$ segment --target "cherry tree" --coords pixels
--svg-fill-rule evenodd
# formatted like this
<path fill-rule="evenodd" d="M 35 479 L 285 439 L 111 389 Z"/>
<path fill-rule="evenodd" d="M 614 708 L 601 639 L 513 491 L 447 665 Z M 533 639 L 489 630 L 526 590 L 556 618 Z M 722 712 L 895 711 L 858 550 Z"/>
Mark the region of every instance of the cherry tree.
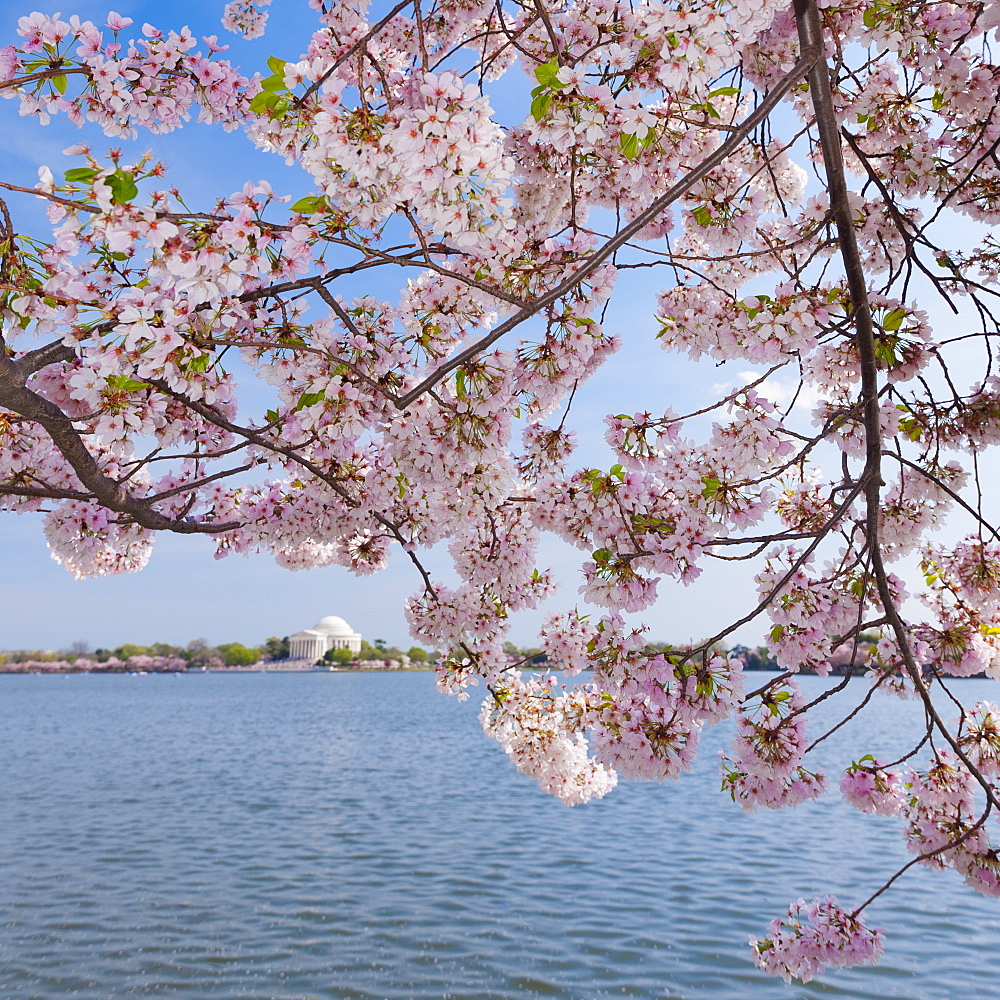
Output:
<path fill-rule="evenodd" d="M 406 609 L 414 640 L 447 651 L 437 666 L 439 689 L 463 697 L 483 685 L 482 723 L 519 769 L 569 806 L 608 794 L 621 779 L 672 779 L 690 767 L 702 729 L 729 718 L 735 726 L 722 784 L 744 810 L 787 808 L 838 788 L 862 812 L 898 816 L 912 863 L 955 870 L 975 892 L 1000 896 L 1000 857 L 991 842 L 1000 803 L 1000 709 L 990 701 L 962 708 L 948 678 L 1000 673 L 1000 537 L 983 506 L 982 454 L 1000 439 L 1000 378 L 993 366 L 1000 245 L 989 228 L 1000 216 L 1000 70 L 989 49 L 1000 9 L 968 0 L 641 0 L 408 0 L 375 12 L 362 3 L 310 0 L 318 26 L 297 61 L 273 56 L 243 71 L 225 59 L 221 42 L 109 14 L 104 24 L 30 13 L 0 57 L 1 92 L 42 126 L 59 114 L 122 142 L 203 122 L 234 131 L 303 172 L 313 193 L 296 201 L 253 180 L 209 206 L 189 206 L 157 159 L 74 145 L 67 166 L 43 164 L 33 189 L 3 181 L 9 201 L 0 203 L 0 506 L 42 513 L 51 553 L 76 577 L 142 569 L 157 531 L 210 534 L 220 555 L 268 551 L 288 569 L 337 564 L 370 575 L 397 549 L 413 564 L 418 588 Z M 609 469 L 575 467 L 572 404 L 575 391 L 617 352 L 620 336 L 606 324 L 620 273 L 643 268 L 660 348 L 679 357 L 752 365 L 757 375 L 692 412 L 615 413 L 606 418 Z M 752 948 L 758 965 L 786 979 L 877 960 L 884 940 L 862 913 L 885 886 L 848 909 L 828 897 L 794 904 Z M 845 720 L 889 694 L 920 701 L 925 723 L 895 761 L 864 752 L 837 778 L 810 768 L 810 709 L 836 697 Z M 671 585 L 688 585 L 711 560 L 740 561 L 758 596 L 699 645 L 663 648 L 631 621 Z M 584 597 L 602 616 L 571 607 L 547 618 L 538 642 L 569 683 L 525 671 L 502 650 L 512 616 L 550 598 L 554 577 L 535 560 L 543 532 L 580 550 Z M 781 672 L 746 692 L 738 659 L 719 651 L 732 631 L 752 623 L 767 631 Z M 222 24 L 251 38 L 265 33 L 266 2 L 228 3 Z M 15 232 L 9 198 L 44 199 L 51 232 Z M 794 680 L 802 669 L 825 675 L 847 648 L 846 677 L 811 703 Z M 453 558 L 452 582 L 432 578 L 425 553 L 442 546 Z M 493 108 L 502 78 L 524 101 L 510 122 Z M 767 395 L 776 374 L 800 386 L 787 406 Z M 365 274 L 395 295 L 345 295 Z M 275 403 L 256 413 L 246 387 L 264 383 Z M 929 538 L 948 517 L 952 542 Z"/>

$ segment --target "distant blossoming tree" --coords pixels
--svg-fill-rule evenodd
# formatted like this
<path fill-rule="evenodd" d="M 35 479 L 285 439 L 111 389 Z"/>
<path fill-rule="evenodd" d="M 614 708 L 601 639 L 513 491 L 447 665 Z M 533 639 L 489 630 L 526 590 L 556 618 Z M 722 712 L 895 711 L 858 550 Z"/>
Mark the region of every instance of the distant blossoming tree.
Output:
<path fill-rule="evenodd" d="M 886 691 L 922 701 L 926 724 L 892 762 L 863 752 L 838 781 L 846 800 L 865 812 L 899 815 L 914 863 L 955 869 L 976 892 L 1000 896 L 997 848 L 1000 710 L 988 701 L 963 710 L 949 697 L 949 676 L 1000 675 L 1000 536 L 981 500 L 980 455 L 1000 439 L 1000 378 L 993 368 L 1000 245 L 989 226 L 1000 218 L 1000 69 L 990 54 L 998 5 L 964 0 L 564 0 L 408 0 L 371 14 L 363 3 L 311 0 L 319 25 L 298 62 L 273 57 L 249 77 L 222 58 L 217 39 L 143 26 L 112 12 L 104 25 L 33 14 L 20 20 L 20 43 L 0 49 L 0 88 L 29 116 L 95 123 L 112 139 L 169 132 L 194 119 L 235 130 L 304 171 L 314 192 L 289 206 L 265 184 L 252 182 L 205 210 L 187 206 L 157 161 L 72 147 L 69 170 L 41 166 L 37 187 L 2 186 L 46 201 L 52 233 L 23 235 L 0 208 L 0 505 L 12 511 L 42 511 L 52 554 L 77 577 L 141 569 L 157 531 L 212 534 L 220 554 L 268 551 L 289 569 L 334 564 L 371 574 L 397 545 L 416 568 L 421 586 L 406 608 L 414 639 L 441 650 L 439 687 L 455 694 L 484 682 L 483 723 L 519 768 L 569 805 L 609 793 L 618 779 L 665 779 L 689 768 L 703 726 L 736 720 L 723 783 L 743 809 L 786 807 L 823 794 L 828 780 L 808 765 L 810 703 L 795 682 L 796 671 L 828 672 L 831 652 L 876 633 L 865 662 L 834 689 L 847 717 Z M 575 390 L 617 351 L 618 339 L 602 322 L 621 270 L 648 274 L 661 348 L 676 355 L 756 365 L 759 375 L 686 415 L 667 409 L 607 416 L 611 469 L 573 467 L 569 407 Z M 753 948 L 758 965 L 787 979 L 878 959 L 883 937 L 852 910 L 828 898 L 796 903 Z M 696 648 L 660 648 L 620 617 L 655 603 L 662 579 L 690 583 L 709 559 L 741 560 L 759 595 Z M 589 681 L 570 688 L 521 672 L 502 648 L 511 616 L 549 596 L 553 581 L 534 559 L 543 531 L 581 549 L 585 600 L 608 610 L 599 620 L 570 609 L 549 618 L 538 643 L 565 675 L 592 668 Z M 737 626 L 766 621 L 781 674 L 747 694 L 737 661 L 713 651 Z M 498 123 L 490 100 L 504 75 L 527 81 L 517 120 Z M 254 37 L 264 32 L 263 2 L 227 5 L 224 25 Z M 452 554 L 457 583 L 434 581 L 421 560 L 439 542 Z M 270 385 L 274 408 L 250 413 L 236 377 Z M 781 371 L 803 389 L 785 409 L 767 397 L 767 378 Z M 362 274 L 384 289 L 396 271 L 398 295 L 349 297 L 343 291 Z M 921 559 L 922 576 L 905 581 L 889 567 L 905 556 Z M 926 541 L 950 511 L 960 542 Z M 935 332 L 924 307 L 959 316 Z M 955 358 L 976 370 L 971 388 L 960 381 Z M 903 603 L 915 595 L 926 609 L 914 620 Z"/>

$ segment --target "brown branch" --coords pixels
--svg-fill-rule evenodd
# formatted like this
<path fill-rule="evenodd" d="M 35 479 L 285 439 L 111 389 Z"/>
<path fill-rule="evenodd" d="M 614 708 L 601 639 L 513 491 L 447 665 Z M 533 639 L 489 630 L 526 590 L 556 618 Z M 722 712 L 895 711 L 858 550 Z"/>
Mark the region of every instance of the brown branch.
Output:
<path fill-rule="evenodd" d="M 874 694 L 885 678 L 884 674 L 869 690 L 859 704 L 847 715 L 829 730 L 810 744 L 803 753 L 803 756 L 811 751 L 820 743 L 827 739 L 860 713 L 867 706 Z"/>
<path fill-rule="evenodd" d="M 362 505 L 361 501 L 352 496 L 342 484 L 290 447 L 281 445 L 269 440 L 252 429 L 239 426 L 230 421 L 209 404 L 194 400 L 170 388 L 166 383 L 153 381 L 152 384 L 166 394 L 187 406 L 211 423 L 264 449 L 284 456 L 309 472 L 336 492 L 347 505 L 356 508 Z M 397 541 L 422 577 L 426 592 L 436 599 L 436 593 L 429 575 L 412 550 L 412 544 L 403 534 L 398 524 L 390 518 L 376 510 L 368 509 L 368 513 Z"/>
<path fill-rule="evenodd" d="M 544 1 L 533 0 L 533 5 L 539 17 L 543 23 L 553 49 L 557 63 L 562 64 L 566 62 L 572 65 L 573 63 L 572 57 L 566 59 L 561 47 L 558 36 L 546 9 Z"/>
<path fill-rule="evenodd" d="M 794 672 L 790 671 L 785 671 L 780 674 L 760 687 L 744 696 L 741 703 L 745 703 L 765 693 L 775 686 L 794 676 Z"/>
<path fill-rule="evenodd" d="M 992 810 L 992 804 L 988 802 L 986 808 L 977 821 L 960 836 L 940 847 L 923 853 L 915 857 L 905 864 L 875 892 L 851 913 L 851 917 L 857 917 L 863 910 L 892 886 L 905 872 L 918 863 L 933 858 L 947 850 L 951 850 L 959 846 L 963 843 L 984 824 Z"/>
<path fill-rule="evenodd" d="M 93 495 L 79 491 L 51 487 L 34 487 L 12 484 L 0 483 L 0 495 L 20 496 L 44 499 L 69 499 L 87 502 L 94 499 Z"/>
<path fill-rule="evenodd" d="M 64 67 L 58 66 L 51 66 L 46 69 L 20 77 L 0 81 L 0 90 L 18 88 L 30 83 L 38 82 L 58 76 L 79 75 L 84 75 L 91 79 L 92 73 L 88 68 L 68 66 Z"/>
<path fill-rule="evenodd" d="M 881 440 L 876 359 L 874 349 L 874 326 L 868 298 L 867 285 L 854 227 L 854 215 L 850 203 L 840 139 L 840 129 L 833 103 L 828 65 L 824 59 L 814 63 L 809 72 L 809 83 L 823 157 L 831 208 L 846 275 L 855 330 L 854 339 L 859 354 L 864 421 L 867 432 L 865 469 L 862 478 L 866 485 L 869 521 L 869 544 L 873 544 L 877 522 L 880 481 Z M 824 51 L 823 32 L 819 11 L 814 0 L 793 0 L 801 48 Z"/>
<path fill-rule="evenodd" d="M 840 132 L 831 91 L 828 69 L 825 62 L 814 67 L 809 76 L 811 94 L 822 146 L 832 213 L 835 220 L 854 313 L 855 341 L 860 359 L 866 452 L 865 470 L 862 476 L 866 501 L 866 542 L 879 598 L 899 649 L 905 667 L 933 725 L 942 735 L 985 793 L 988 807 L 980 822 L 984 821 L 991 807 L 1000 807 L 995 789 L 967 755 L 938 712 L 914 655 L 907 628 L 895 603 L 895 595 L 889 581 L 878 536 L 881 490 L 882 433 L 879 420 L 877 370 L 874 348 L 874 332 L 864 272 L 859 253 L 848 196 L 845 171 L 840 143 Z M 794 9 L 802 47 L 822 45 L 822 26 L 815 0 L 794 0 Z M 856 912 L 868 905 L 869 899 Z"/>
<path fill-rule="evenodd" d="M 806 562 L 822 541 L 848 510 L 862 490 L 862 482 L 854 484 L 848 496 L 835 510 L 822 528 L 818 530 L 812 543 L 796 558 L 787 571 L 755 608 L 741 619 L 732 623 L 719 633 L 693 649 L 691 653 L 707 649 L 714 643 L 721 640 L 741 626 L 750 622 L 766 609 L 784 586 Z"/>
<path fill-rule="evenodd" d="M 256 461 L 252 459 L 242 465 L 215 473 L 161 492 L 148 498 L 150 502 L 159 502 L 174 496 L 200 488 L 212 482 L 229 477 L 240 472 L 247 471 L 257 465 Z"/>
<path fill-rule="evenodd" d="M 152 530 L 166 530 L 181 533 L 217 533 L 239 527 L 237 522 L 214 523 L 172 519 L 154 510 L 148 503 L 129 494 L 122 484 L 105 475 L 70 419 L 58 406 L 26 387 L 25 383 L 30 372 L 30 364 L 22 368 L 21 363 L 0 357 L 0 405 L 40 425 L 72 468 L 81 483 L 101 506 L 126 515 L 138 524 Z"/>
<path fill-rule="evenodd" d="M 60 341 L 56 341 L 26 353 L 19 358 L 15 363 L 19 371 L 27 376 L 49 365 L 62 361 L 72 360 L 75 356 L 73 349 L 65 345 Z"/>
<path fill-rule="evenodd" d="M 171 388 L 165 381 L 151 379 L 150 384 L 197 414 L 210 423 L 268 451 L 282 455 L 300 466 L 337 492 L 350 506 L 358 506 L 359 502 L 346 491 L 343 486 L 316 465 L 296 452 L 293 448 L 279 444 L 253 429 L 240 426 L 229 420 L 211 405 L 191 398 Z"/>
<path fill-rule="evenodd" d="M 36 188 L 28 188 L 0 181 L 0 187 L 13 191 L 18 192 L 31 194 L 68 207 L 89 212 L 93 214 L 99 214 L 101 210 L 98 208 L 74 201 L 70 199 L 63 198 Z"/>

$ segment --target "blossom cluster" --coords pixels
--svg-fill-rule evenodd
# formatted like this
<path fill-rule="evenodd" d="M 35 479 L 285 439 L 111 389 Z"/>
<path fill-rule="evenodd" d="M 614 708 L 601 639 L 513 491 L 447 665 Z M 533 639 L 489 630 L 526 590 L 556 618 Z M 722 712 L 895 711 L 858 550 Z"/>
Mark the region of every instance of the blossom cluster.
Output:
<path fill-rule="evenodd" d="M 885 769 L 881 761 L 867 754 L 860 762 L 853 762 L 840 779 L 840 789 L 846 802 L 863 812 L 889 816 L 898 814 L 906 801 L 906 781 L 900 772 Z"/>
<path fill-rule="evenodd" d="M 132 25 L 132 19 L 110 12 L 107 23 L 113 39 L 106 41 L 103 32 L 92 22 L 73 16 L 68 22 L 36 12 L 19 20 L 19 33 L 24 40 L 19 50 L 9 46 L 0 51 L 0 82 L 7 81 L 0 92 L 5 97 L 19 97 L 21 114 L 36 116 L 43 125 L 55 114 L 64 113 L 73 123 L 96 122 L 109 136 L 134 137 L 139 127 L 158 134 L 180 128 L 197 106 L 199 122 L 218 123 L 228 130 L 235 128 L 246 108 L 251 82 L 226 61 L 212 58 L 226 47 L 218 45 L 214 36 L 204 39 L 209 55 L 194 50 L 197 42 L 187 29 L 164 32 L 149 24 L 143 25 L 142 36 L 123 45 L 117 34 Z M 24 75 L 32 84 L 14 88 L 19 73 L 38 67 L 52 67 L 49 71 Z M 69 90 L 70 71 L 86 81 L 78 95 Z"/>
<path fill-rule="evenodd" d="M 814 898 L 808 905 L 801 899 L 790 905 L 786 918 L 778 918 L 772 922 L 768 936 L 759 940 L 751 935 L 750 941 L 756 964 L 770 974 L 779 976 L 789 983 L 795 978 L 808 983 L 828 967 L 848 968 L 863 964 L 876 964 L 885 946 L 882 930 L 868 928 L 862 920 L 837 905 L 836 897 Z"/>
<path fill-rule="evenodd" d="M 233 32 L 242 34 L 245 38 L 250 39 L 261 37 L 265 31 L 268 18 L 268 12 L 258 9 L 270 4 L 271 0 L 234 0 L 226 4 L 221 22 L 225 28 Z"/>
<path fill-rule="evenodd" d="M 744 811 L 751 812 L 760 807 L 776 809 L 794 806 L 819 796 L 826 790 L 825 776 L 820 772 L 810 772 L 802 763 L 807 746 L 806 731 L 805 700 L 800 689 L 792 680 L 787 685 L 772 687 L 747 707 L 740 707 L 736 713 L 737 731 L 727 756 L 723 755 L 723 786 Z"/>
<path fill-rule="evenodd" d="M 940 750 L 935 755 L 926 771 L 910 773 L 908 801 L 902 809 L 907 847 L 933 869 L 953 868 L 961 874 L 966 884 L 983 895 L 1000 897 L 1000 857 L 996 848 L 992 846 L 984 815 L 976 807 L 977 781 L 964 763 L 948 751 Z M 984 715 L 995 721 L 993 706 L 979 706 L 975 712 L 981 717 L 973 739 L 979 736 Z M 990 745 L 988 735 L 979 745 Z"/>

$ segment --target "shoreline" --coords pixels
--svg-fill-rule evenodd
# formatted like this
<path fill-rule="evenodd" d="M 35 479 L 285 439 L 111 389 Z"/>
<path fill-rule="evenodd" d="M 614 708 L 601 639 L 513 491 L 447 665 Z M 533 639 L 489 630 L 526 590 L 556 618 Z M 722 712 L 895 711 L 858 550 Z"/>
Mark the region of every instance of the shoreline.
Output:
<path fill-rule="evenodd" d="M 54 669 L 50 670 L 28 669 L 6 669 L 17 664 L 0 664 L 0 676 L 7 675 L 29 676 L 90 674 L 104 676 L 132 676 L 165 675 L 181 676 L 185 675 L 251 673 L 371 673 L 394 672 L 402 673 L 433 672 L 433 666 L 420 667 L 396 668 L 389 667 L 365 668 L 338 667 L 334 668 L 299 666 L 290 667 L 253 665 L 245 666 L 198 668 L 183 670 L 134 670 Z"/>

